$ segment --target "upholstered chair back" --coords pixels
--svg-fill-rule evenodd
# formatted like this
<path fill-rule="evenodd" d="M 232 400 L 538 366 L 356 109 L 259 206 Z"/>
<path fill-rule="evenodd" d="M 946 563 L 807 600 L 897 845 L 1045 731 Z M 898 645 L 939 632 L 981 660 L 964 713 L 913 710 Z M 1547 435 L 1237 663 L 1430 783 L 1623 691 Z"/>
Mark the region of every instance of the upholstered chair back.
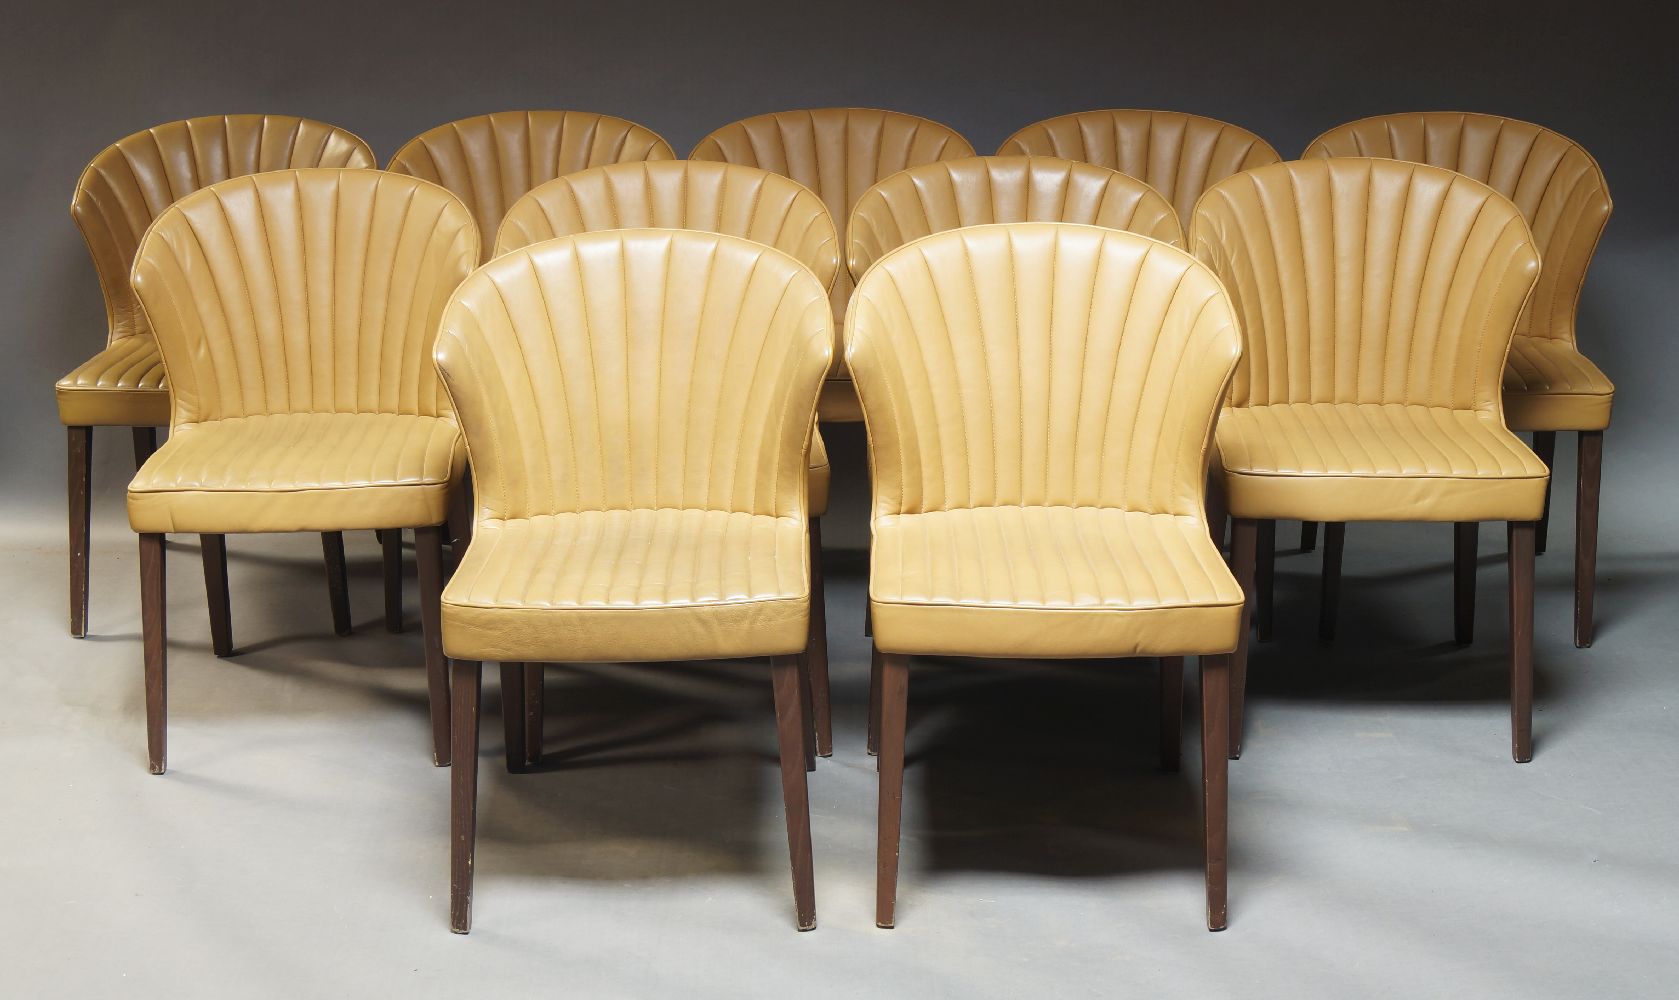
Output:
<path fill-rule="evenodd" d="M 1178 248 L 1131 233 L 1073 224 L 1019 223 L 950 230 L 922 238 L 890 253 L 865 274 L 848 317 L 847 352 L 870 432 L 875 518 L 993 505 L 1104 507 L 1201 518 L 1208 449 L 1218 408 L 1241 346 L 1234 311 L 1213 273 Z"/>
<path fill-rule="evenodd" d="M 379 171 L 313 168 L 262 173 L 226 180 L 183 198 L 159 216 L 140 246 L 133 274 L 134 286 L 155 333 L 172 388 L 172 425 L 284 413 L 387 413 L 437 416 L 447 409 L 430 357 L 442 306 L 478 259 L 478 233 L 468 210 L 453 194 L 429 182 Z"/>

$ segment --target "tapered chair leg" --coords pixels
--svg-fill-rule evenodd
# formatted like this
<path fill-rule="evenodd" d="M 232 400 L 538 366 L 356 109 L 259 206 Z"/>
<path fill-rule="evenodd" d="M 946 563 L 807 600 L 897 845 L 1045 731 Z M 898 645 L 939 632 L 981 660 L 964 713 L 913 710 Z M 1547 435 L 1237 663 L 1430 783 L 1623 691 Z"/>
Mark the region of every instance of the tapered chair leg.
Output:
<path fill-rule="evenodd" d="M 342 532 L 323 532 L 321 536 L 325 569 L 334 631 L 337 636 L 348 636 L 352 630 L 352 626 L 348 595 L 344 544 Z"/>
<path fill-rule="evenodd" d="M 813 862 L 806 777 L 805 708 L 801 690 L 802 669 L 795 656 L 774 657 L 771 662 L 772 685 L 775 699 L 780 767 L 793 883 L 797 926 L 799 930 L 810 930 L 816 926 Z"/>
<path fill-rule="evenodd" d="M 452 932 L 464 934 L 470 931 L 474 868 L 479 731 L 479 707 L 482 673 L 480 661 L 453 661 L 453 758 L 457 763 L 451 774 L 451 845 L 450 924 Z"/>
<path fill-rule="evenodd" d="M 1183 657 L 1158 657 L 1159 728 L 1159 761 L 1162 771 L 1176 773 L 1181 766 L 1182 714 L 1184 661 Z"/>
<path fill-rule="evenodd" d="M 879 735 L 881 715 L 880 695 L 881 685 L 882 659 L 879 650 L 871 644 L 870 680 L 868 698 L 868 722 L 866 750 L 871 755 L 877 755 L 879 751 Z"/>
<path fill-rule="evenodd" d="M 877 927 L 888 928 L 894 926 L 900 852 L 907 704 L 908 661 L 904 655 L 886 654 L 881 657 L 881 723 L 879 753 L 879 795 L 877 841 Z"/>
<path fill-rule="evenodd" d="M 217 534 L 200 535 L 205 585 L 210 622 L 213 653 L 220 658 L 233 655 L 229 590 L 225 540 L 225 535 Z"/>
<path fill-rule="evenodd" d="M 808 669 L 808 683 L 811 691 L 816 755 L 831 758 L 833 750 L 828 652 L 825 619 L 825 586 L 822 568 L 822 550 L 820 518 L 811 518 L 809 536 L 811 579 L 811 602 L 809 636 L 805 661 Z"/>
<path fill-rule="evenodd" d="M 1226 741 L 1230 728 L 1228 724 L 1228 704 L 1230 655 L 1201 656 L 1203 804 L 1207 922 L 1210 931 L 1223 930 L 1227 925 L 1228 757 L 1232 756 Z"/>
<path fill-rule="evenodd" d="M 1534 562 L 1537 526 L 1534 522 L 1511 522 L 1508 529 L 1509 545 L 1509 585 L 1512 745 L 1514 761 L 1521 763 L 1532 760 L 1532 720 L 1534 673 L 1533 650 Z"/>
<path fill-rule="evenodd" d="M 133 451 L 137 471 L 157 449 L 157 427 L 132 427 Z"/>
<path fill-rule="evenodd" d="M 1324 528 L 1324 549 L 1322 559 L 1320 583 L 1320 611 L 1319 638 L 1325 642 L 1333 640 L 1336 629 L 1346 526 L 1344 522 L 1326 522 Z"/>
<path fill-rule="evenodd" d="M 91 527 L 90 486 L 92 463 L 92 426 L 69 426 L 68 431 L 68 526 L 70 635 L 80 639 L 87 635 L 90 531 Z"/>
<path fill-rule="evenodd" d="M 1467 646 L 1473 642 L 1478 538 L 1479 522 L 1456 522 L 1454 526 L 1454 639 L 1459 646 Z"/>
<path fill-rule="evenodd" d="M 402 583 L 402 530 L 393 528 L 382 531 L 379 538 L 382 549 L 382 564 L 384 591 L 384 613 L 386 630 L 394 634 L 403 632 Z"/>
<path fill-rule="evenodd" d="M 1245 691 L 1250 639 L 1249 621 L 1255 605 L 1255 575 L 1260 522 L 1250 519 L 1232 519 L 1232 552 L 1233 572 L 1246 598 L 1236 646 L 1227 673 L 1229 680 L 1228 716 L 1229 726 L 1227 745 L 1230 759 L 1239 759 L 1242 751 L 1245 721 Z"/>
<path fill-rule="evenodd" d="M 1257 641 L 1266 642 L 1272 638 L 1273 630 L 1276 520 L 1264 520 L 1259 522 L 1259 528 L 1255 583 L 1256 587 L 1255 629 Z"/>
<path fill-rule="evenodd" d="M 804 763 L 807 772 L 813 772 L 815 768 L 816 750 L 816 738 L 814 724 L 814 714 L 807 652 L 794 657 L 797 668 L 797 691 L 801 705 L 800 720 L 802 728 L 801 740 Z"/>
<path fill-rule="evenodd" d="M 141 583 L 141 607 L 148 758 L 151 774 L 163 774 L 166 768 L 167 684 L 166 560 L 163 534 L 144 533 L 139 535 L 139 556 Z"/>
<path fill-rule="evenodd" d="M 1318 538 L 1318 523 L 1314 521 L 1303 521 L 1301 524 L 1300 549 L 1302 553 L 1310 553 L 1316 549 Z"/>
<path fill-rule="evenodd" d="M 1554 471 L 1554 463 L 1556 440 L 1556 431 L 1537 431 L 1532 434 L 1532 449 L 1548 470 Z M 1547 478 L 1542 514 L 1537 526 L 1536 541 L 1536 554 L 1542 554 L 1546 551 L 1551 504 L 1551 478 Z"/>
<path fill-rule="evenodd" d="M 525 737 L 524 732 L 526 707 L 523 664 L 516 662 L 502 662 L 499 667 L 505 744 L 506 768 L 511 773 L 520 773 L 526 770 Z"/>
<path fill-rule="evenodd" d="M 1602 431 L 1586 431 L 1578 434 L 1578 473 L 1576 515 L 1575 608 L 1574 639 L 1577 648 L 1587 648 L 1593 644 L 1595 629 L 1595 593 L 1603 435 Z"/>
<path fill-rule="evenodd" d="M 1228 512 L 1222 488 L 1215 483 L 1209 482 L 1205 494 L 1204 508 L 1209 528 L 1209 533 L 1216 549 L 1223 553 L 1225 549 Z"/>
<path fill-rule="evenodd" d="M 544 668 L 542 663 L 525 663 L 523 667 L 524 703 L 524 723 L 523 727 L 524 759 L 527 766 L 533 766 L 540 763 L 543 751 L 545 708 Z"/>
<path fill-rule="evenodd" d="M 430 714 L 433 732 L 434 762 L 437 766 L 449 766 L 451 758 L 449 687 L 448 667 L 441 642 L 442 541 L 443 531 L 440 525 L 415 529 L 422 631 L 428 686 Z"/>

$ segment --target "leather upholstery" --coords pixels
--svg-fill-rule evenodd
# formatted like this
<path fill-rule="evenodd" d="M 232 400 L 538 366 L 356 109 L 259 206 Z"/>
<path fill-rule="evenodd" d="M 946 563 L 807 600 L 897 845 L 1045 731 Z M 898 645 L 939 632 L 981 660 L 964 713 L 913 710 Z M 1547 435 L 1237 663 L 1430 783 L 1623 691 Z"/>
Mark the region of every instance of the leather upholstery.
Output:
<path fill-rule="evenodd" d="M 862 279 L 849 315 L 845 342 L 868 424 L 874 485 L 870 598 L 875 642 L 884 653 L 981 656 L 1102 657 L 1229 652 L 1235 645 L 1243 595 L 1211 541 L 1204 513 L 1205 476 L 1215 414 L 1237 360 L 1239 337 L 1232 307 L 1213 274 L 1176 248 L 1134 234 L 1076 224 L 1020 223 L 959 229 L 927 236 L 884 256 Z"/>
<path fill-rule="evenodd" d="M 146 229 L 164 208 L 188 193 L 226 178 L 264 171 L 307 166 L 372 168 L 377 164 L 366 142 L 345 130 L 309 119 L 270 115 L 231 115 L 195 118 L 169 123 L 128 136 L 100 152 L 85 168 L 72 198 L 71 213 L 88 246 L 105 300 L 108 324 L 107 348 L 60 380 L 55 389 L 62 423 L 69 425 L 159 426 L 168 422 L 168 395 L 161 361 L 129 281 L 135 252 Z"/>
<path fill-rule="evenodd" d="M 477 271 L 459 288 L 444 315 L 435 357 L 466 434 L 475 484 L 474 538 L 443 596 L 443 642 L 449 655 L 465 659 L 527 661 L 700 659 L 793 654 L 805 647 L 810 605 L 805 472 L 818 389 L 829 362 L 832 321 L 823 288 L 805 266 L 769 247 L 726 235 L 676 230 L 618 230 L 556 239 L 503 255 Z"/>
<path fill-rule="evenodd" d="M 910 168 L 879 182 L 859 199 L 848 224 L 847 262 L 854 280 L 889 250 L 931 233 L 972 225 L 1036 221 L 1081 223 L 1134 232 L 1181 246 L 1183 234 L 1172 205 L 1144 182 L 1104 167 L 1051 157 L 992 156 L 940 162 Z"/>
<path fill-rule="evenodd" d="M 1206 117 L 1175 112 L 1125 109 L 1088 111 L 1056 117 L 1027 126 L 1010 137 L 997 149 L 1000 155 L 1029 154 L 1054 156 L 1094 163 L 1145 180 L 1172 203 L 1186 231 L 1196 202 L 1206 189 L 1236 172 L 1281 161 L 1281 157 L 1265 140 L 1243 128 Z"/>
<path fill-rule="evenodd" d="M 1543 506 L 1546 468 L 1503 424 L 1498 381 L 1516 322 L 1538 271 L 1538 256 L 1519 212 L 1507 199 L 1473 179 L 1442 169 L 1390 160 L 1341 158 L 1290 162 L 1251 170 L 1215 185 L 1197 206 L 1190 239 L 1197 255 L 1223 278 L 1242 320 L 1246 347 L 1216 437 L 1231 516 L 1262 519 L 1431 521 L 1536 520 Z"/>
<path fill-rule="evenodd" d="M 825 108 L 764 114 L 726 125 L 702 139 L 689 154 L 690 159 L 723 161 L 758 167 L 793 178 L 821 196 L 837 226 L 847 220 L 857 200 L 872 186 L 892 173 L 920 164 L 974 156 L 972 145 L 953 129 L 927 119 L 897 112 L 859 108 Z M 843 384 L 824 388 L 821 415 L 823 420 L 852 421 L 862 418 L 851 389 Z M 842 326 L 853 286 L 851 274 L 842 268 L 831 290 L 836 337 Z M 835 343 L 833 380 L 846 380 L 841 344 Z"/>
<path fill-rule="evenodd" d="M 1515 430 L 1603 430 L 1609 425 L 1614 391 L 1611 381 L 1576 348 L 1576 313 L 1584 276 L 1613 206 L 1599 165 L 1581 146 L 1552 131 L 1526 122 L 1491 115 L 1438 112 L 1385 115 L 1339 126 L 1314 140 L 1302 157 L 1372 156 L 1426 163 L 1464 173 L 1494 188 L 1516 204 L 1531 230 L 1543 264 L 1531 301 L 1519 322 L 1504 379 L 1505 417 Z"/>
<path fill-rule="evenodd" d="M 531 189 L 556 177 L 608 163 L 673 159 L 675 154 L 665 139 L 641 125 L 616 117 L 575 111 L 507 111 L 469 118 L 441 125 L 410 140 L 391 157 L 386 170 L 432 180 L 453 192 L 469 206 L 480 228 L 485 259 L 491 254 L 497 230 L 510 206 Z"/>
<path fill-rule="evenodd" d="M 689 229 L 736 236 L 774 247 L 809 267 L 825 288 L 831 287 L 839 268 L 838 245 L 833 223 L 823 203 L 808 189 L 786 177 L 756 168 L 724 163 L 686 160 L 613 164 L 574 173 L 540 185 L 518 200 L 509 210 L 498 234 L 496 256 L 548 239 L 587 232 L 633 228 Z M 810 515 L 821 516 L 827 510 L 830 473 L 825 448 L 818 433 L 812 443 L 809 496 Z"/>
<path fill-rule="evenodd" d="M 478 260 L 478 234 L 469 212 L 451 193 L 427 182 L 377 171 L 308 169 L 265 173 L 225 181 L 184 198 L 158 218 L 139 249 L 133 280 L 170 374 L 172 406 L 170 438 L 137 473 L 128 494 L 129 521 L 138 532 L 228 533 L 430 526 L 445 521 L 450 485 L 462 472 L 464 449 L 429 355 L 446 297 Z"/>

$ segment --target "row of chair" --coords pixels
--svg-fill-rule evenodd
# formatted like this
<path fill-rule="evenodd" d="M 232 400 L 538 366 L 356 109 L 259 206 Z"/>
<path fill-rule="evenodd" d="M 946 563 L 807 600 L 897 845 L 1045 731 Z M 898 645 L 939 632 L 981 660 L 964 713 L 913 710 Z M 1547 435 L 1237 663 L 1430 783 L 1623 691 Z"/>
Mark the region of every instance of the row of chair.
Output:
<path fill-rule="evenodd" d="M 876 647 L 870 738 L 882 751 L 880 923 L 892 924 L 907 655 L 1162 657 L 1163 706 L 1176 715 L 1183 655 L 1202 655 L 1210 927 L 1223 926 L 1224 756 L 1239 749 L 1248 606 L 1263 527 L 1281 517 L 1330 522 L 1379 518 L 1512 521 L 1512 608 L 1516 609 L 1512 712 L 1516 759 L 1530 755 L 1532 526 L 1543 505 L 1547 471 L 1504 427 L 1497 379 L 1538 263 L 1518 208 L 1481 184 L 1449 171 L 1362 158 L 1252 168 L 1212 187 L 1193 220 L 1192 259 L 1159 243 L 1183 242 L 1176 210 L 1150 186 L 1107 169 L 1043 156 L 940 161 L 890 177 L 855 200 L 846 245 L 850 273 L 879 275 L 850 297 L 845 337 L 824 308 L 817 351 L 808 299 L 842 273 L 831 216 L 809 190 L 762 170 L 698 161 L 613 164 L 541 184 L 504 212 L 489 266 L 460 283 L 479 256 L 478 227 L 460 199 L 380 173 L 307 170 L 229 181 L 180 201 L 146 236 L 132 282 L 171 371 L 172 439 L 130 485 L 130 521 L 141 534 L 151 763 L 163 769 L 162 534 L 201 533 L 217 653 L 230 653 L 223 534 L 235 531 L 322 531 L 331 542 L 345 529 L 416 530 L 437 762 L 472 762 L 455 770 L 455 929 L 466 929 L 475 792 L 478 661 L 502 662 L 510 767 L 541 753 L 540 662 L 766 656 L 773 659 L 800 926 L 814 923 L 804 772 L 824 739 L 826 695 L 816 521 L 827 478 L 809 408 L 839 343 L 855 370 L 876 473 L 870 592 Z M 1218 463 L 1212 502 L 1233 516 L 1234 579 L 1210 538 L 1202 482 L 1209 453 Z M 445 529 L 469 453 L 477 491 L 470 523 Z M 462 565 L 443 591 L 442 543 L 449 538 Z M 435 336 L 446 402 L 423 360 Z M 1037 219 L 1083 224 L 970 227 Z"/>

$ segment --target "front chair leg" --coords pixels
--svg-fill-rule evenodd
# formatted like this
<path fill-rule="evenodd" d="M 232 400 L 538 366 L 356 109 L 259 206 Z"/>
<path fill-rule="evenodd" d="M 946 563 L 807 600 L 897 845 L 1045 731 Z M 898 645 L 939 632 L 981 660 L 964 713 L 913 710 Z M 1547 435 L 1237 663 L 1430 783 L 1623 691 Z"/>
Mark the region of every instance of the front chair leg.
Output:
<path fill-rule="evenodd" d="M 809 530 L 809 554 L 811 573 L 811 597 L 809 634 L 805 659 L 808 670 L 808 683 L 811 691 L 816 755 L 831 758 L 833 750 L 828 652 L 825 621 L 825 586 L 822 565 L 822 551 L 820 518 L 811 518 Z"/>
<path fill-rule="evenodd" d="M 1159 761 L 1162 771 L 1175 774 L 1181 767 L 1182 712 L 1184 661 L 1183 657 L 1158 657 L 1159 730 Z"/>
<path fill-rule="evenodd" d="M 479 706 L 482 673 L 480 661 L 453 660 L 453 757 L 456 762 L 451 774 L 451 846 L 450 923 L 452 932 L 464 934 L 470 931 L 474 867 L 479 729 Z"/>
<path fill-rule="evenodd" d="M 337 636 L 349 636 L 352 628 L 347 586 L 347 576 L 343 536 L 341 532 L 323 532 L 321 536 L 325 569 L 334 631 Z"/>
<path fill-rule="evenodd" d="M 211 630 L 213 652 L 218 657 L 227 657 L 233 654 L 229 592 L 225 540 L 225 534 L 206 534 L 200 536 L 205 585 Z"/>
<path fill-rule="evenodd" d="M 1578 471 L 1576 517 L 1575 606 L 1574 642 L 1579 649 L 1593 645 L 1595 628 L 1594 612 L 1603 436 L 1603 431 L 1585 431 L 1578 434 Z"/>
<path fill-rule="evenodd" d="M 1466 646 L 1473 642 L 1478 538 L 1478 522 L 1457 522 L 1454 526 L 1454 638 L 1457 645 Z"/>
<path fill-rule="evenodd" d="M 1320 610 L 1319 639 L 1326 642 L 1334 638 L 1338 613 L 1338 602 L 1341 579 L 1346 525 L 1342 522 L 1326 522 L 1324 529 L 1324 549 L 1322 557 L 1320 585 Z"/>
<path fill-rule="evenodd" d="M 527 766 L 539 764 L 543 753 L 545 708 L 544 667 L 542 663 L 525 663 L 523 669 L 524 699 L 524 759 Z"/>
<path fill-rule="evenodd" d="M 69 426 L 68 430 L 68 478 L 67 482 L 69 574 L 70 630 L 72 637 L 83 638 L 87 635 L 90 530 L 91 526 L 90 487 L 92 464 L 92 426 Z"/>
<path fill-rule="evenodd" d="M 1218 931 L 1227 927 L 1228 758 L 1232 756 L 1227 745 L 1229 700 L 1228 694 L 1232 686 L 1229 681 L 1230 655 L 1201 656 L 1203 803 L 1207 921 L 1209 930 Z"/>
<path fill-rule="evenodd" d="M 430 715 L 432 727 L 434 763 L 438 766 L 449 766 L 451 758 L 449 672 L 441 641 L 442 543 L 443 530 L 439 525 L 415 529 L 422 631 L 428 686 Z"/>
<path fill-rule="evenodd" d="M 898 654 L 881 655 L 878 828 L 877 833 L 877 927 L 890 928 L 895 925 L 895 907 L 900 857 L 903 784 L 907 713 L 908 657 Z"/>
<path fill-rule="evenodd" d="M 1228 715 L 1229 729 L 1227 743 L 1230 759 L 1239 759 L 1243 748 L 1246 680 L 1250 642 L 1249 622 L 1256 602 L 1254 580 L 1255 576 L 1260 522 L 1252 519 L 1232 519 L 1232 555 L 1234 575 L 1245 596 L 1236 649 L 1232 655 L 1228 671 L 1229 683 Z"/>
<path fill-rule="evenodd" d="M 139 557 L 141 581 L 141 606 L 146 716 L 149 768 L 152 774 L 164 774 L 166 767 L 167 677 L 166 576 L 164 534 L 142 532 L 139 536 Z"/>
<path fill-rule="evenodd" d="M 1510 522 L 1508 530 L 1512 746 L 1515 762 L 1524 763 L 1532 760 L 1532 715 L 1534 678 L 1533 635 L 1534 569 L 1537 525 L 1533 522 Z"/>
<path fill-rule="evenodd" d="M 771 660 L 771 671 L 776 710 L 779 756 L 794 893 L 797 926 L 800 931 L 813 929 L 816 924 L 813 865 L 806 771 L 805 702 L 801 689 L 802 669 L 796 656 L 778 656 Z"/>

